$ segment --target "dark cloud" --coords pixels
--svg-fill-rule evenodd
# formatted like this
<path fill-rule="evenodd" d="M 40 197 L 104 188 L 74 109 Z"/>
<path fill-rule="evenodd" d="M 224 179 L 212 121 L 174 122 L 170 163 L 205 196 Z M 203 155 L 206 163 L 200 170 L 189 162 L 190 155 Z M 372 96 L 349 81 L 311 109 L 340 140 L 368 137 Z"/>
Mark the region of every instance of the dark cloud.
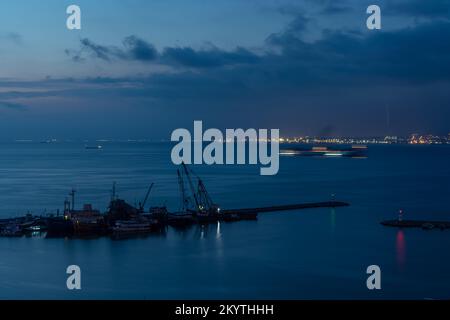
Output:
<path fill-rule="evenodd" d="M 388 81 L 431 81 L 450 80 L 450 42 L 444 40 L 450 38 L 450 22 L 439 21 L 432 23 L 424 23 L 417 26 L 399 30 L 361 33 L 348 33 L 340 31 L 325 31 L 321 39 L 312 43 L 306 42 L 299 38 L 295 29 L 289 28 L 284 32 L 271 35 L 267 40 L 268 45 L 278 47 L 281 51 L 281 55 L 275 57 L 280 65 L 289 64 L 292 71 L 302 72 L 298 76 L 311 76 L 311 82 L 315 79 L 322 79 L 324 83 L 335 80 L 338 84 L 344 79 L 360 81 L 362 79 L 377 79 L 382 78 Z"/>
<path fill-rule="evenodd" d="M 368 31 L 361 33 L 354 33 L 326 30 L 318 41 L 308 42 L 304 41 L 299 33 L 304 27 L 303 18 L 298 18 L 288 25 L 284 31 L 270 35 L 258 56 L 243 47 L 232 51 L 226 51 L 213 47 L 202 50 L 195 50 L 189 47 L 179 48 L 165 48 L 156 58 L 152 50 L 140 50 L 133 55 L 139 57 L 139 61 L 150 61 L 178 67 L 186 67 L 175 72 L 155 74 L 147 77 L 131 77 L 127 79 L 93 78 L 82 80 L 86 83 L 106 85 L 113 87 L 120 82 L 130 84 L 120 93 L 126 96 L 145 96 L 160 99 L 199 99 L 203 100 L 226 97 L 244 97 L 273 94 L 274 95 L 296 93 L 328 87 L 350 87 L 356 90 L 382 83 L 388 85 L 430 84 L 441 82 L 450 83 L 450 42 L 444 40 L 450 38 L 450 22 L 442 21 L 423 23 L 413 27 L 389 31 Z M 132 50 L 116 49 L 112 50 L 108 47 L 94 44 L 90 41 L 83 41 L 95 52 L 95 56 L 107 61 L 114 59 L 130 59 Z M 129 48 L 153 48 L 146 42 L 136 44 L 138 38 L 130 37 Z"/>
<path fill-rule="evenodd" d="M 417 0 L 398 0 L 396 1 L 387 1 L 384 7 L 386 10 L 385 12 L 389 14 L 409 16 L 419 17 L 434 18 L 441 18 L 450 19 L 450 0 L 435 0 L 431 1 Z"/>
<path fill-rule="evenodd" d="M 324 14 L 339 14 L 351 12 L 354 10 L 352 7 L 336 3 L 337 2 L 332 2 L 325 6 L 321 12 Z"/>
<path fill-rule="evenodd" d="M 145 61 L 152 61 L 156 59 L 158 55 L 157 51 L 153 45 L 135 36 L 130 36 L 124 39 L 123 43 L 126 49 L 125 57 L 132 60 Z"/>
<path fill-rule="evenodd" d="M 299 35 L 306 31 L 309 23 L 310 23 L 311 19 L 306 17 L 302 14 L 297 14 L 293 19 L 288 25 L 285 32 L 293 33 Z"/>
<path fill-rule="evenodd" d="M 381 6 L 382 14 L 387 14 L 393 16 L 404 16 L 430 18 L 439 18 L 450 19 L 450 0 L 434 0 L 430 1 L 422 0 L 380 0 L 376 1 L 366 0 L 342 0 L 338 1 L 334 0 L 307 0 L 307 1 L 311 7 L 316 7 L 320 13 L 328 15 L 344 14 L 359 11 L 364 12 L 367 7 L 372 4 Z M 297 13 L 301 13 L 301 11 L 291 6 L 291 11 Z M 286 12 L 289 10 L 284 10 L 282 11 Z"/>
<path fill-rule="evenodd" d="M 195 50 L 189 47 L 185 47 L 181 48 L 164 48 L 162 56 L 162 61 L 167 64 L 172 65 L 177 65 L 186 67 L 201 68 L 220 67 L 220 66 L 244 64 L 251 64 L 259 61 L 259 57 L 245 48 L 238 47 L 233 51 L 229 52 L 221 50 L 215 47 L 204 50 Z"/>
<path fill-rule="evenodd" d="M 313 2 L 321 7 L 320 12 L 324 14 L 338 14 L 347 13 L 353 11 L 354 6 L 353 6 L 346 0 L 334 1 L 336 0 L 313 0 Z"/>
<path fill-rule="evenodd" d="M 351 32 L 339 30 L 324 30 L 317 39 L 306 41 L 303 37 L 311 20 L 300 13 L 292 16 L 292 20 L 282 31 L 270 35 L 257 51 L 242 47 L 227 51 L 213 46 L 197 49 L 190 47 L 169 47 L 158 52 L 151 43 L 134 36 L 126 38 L 121 46 L 100 45 L 88 39 L 82 40 L 80 49 L 69 53 L 78 60 L 93 58 L 118 64 L 130 61 L 164 65 L 174 67 L 169 73 L 166 69 L 150 75 L 133 75 L 121 78 L 96 77 L 81 79 L 48 79 L 33 83 L 0 82 L 0 86 L 12 89 L 0 95 L 0 100 L 29 101 L 31 105 L 42 100 L 42 105 L 56 101 L 67 100 L 77 107 L 87 105 L 92 107 L 92 119 L 101 118 L 106 111 L 110 115 L 107 130 L 120 126 L 124 130 L 168 130 L 196 118 L 211 121 L 211 126 L 276 127 L 294 132 L 326 135 L 383 133 L 386 125 L 385 105 L 390 105 L 390 126 L 401 133 L 428 129 L 446 131 L 450 115 L 450 41 L 450 22 L 443 19 L 425 20 L 403 29 L 370 31 L 364 30 Z M 34 90 L 14 91 L 16 87 L 26 87 Z M 99 105 L 105 105 L 103 109 L 94 114 Z M 148 119 L 152 119 L 153 126 L 148 126 Z M 122 119 L 132 119 L 128 125 Z M 360 15 L 365 18 L 365 10 Z M 46 90 L 38 90 L 40 85 Z"/>
<path fill-rule="evenodd" d="M 354 11 L 355 3 L 351 4 L 349 0 L 338 0 L 340 1 L 332 0 L 304 0 L 303 2 L 299 2 L 279 5 L 277 8 L 278 12 L 284 15 L 289 15 L 294 16 L 303 15 L 307 12 L 312 11 L 323 14 L 331 14 L 329 15 L 346 13 Z M 361 0 L 356 0 L 359 2 Z"/>
<path fill-rule="evenodd" d="M 124 60 L 151 61 L 157 58 L 158 54 L 153 45 L 135 36 L 129 36 L 123 40 L 123 48 L 115 46 L 107 46 L 98 44 L 87 38 L 80 39 L 80 49 L 76 50 L 67 49 L 66 54 L 70 56 L 74 61 L 79 62 L 84 61 L 89 57 L 95 58 L 109 62 L 115 59 Z"/>
<path fill-rule="evenodd" d="M 113 47 L 108 48 L 108 47 L 96 44 L 86 38 L 80 40 L 82 47 L 81 51 L 82 50 L 86 50 L 90 52 L 93 56 L 100 59 L 109 61 L 110 59 L 110 55 L 118 55 L 120 51 L 117 50 Z"/>
<path fill-rule="evenodd" d="M 97 44 L 86 38 L 80 40 L 81 48 L 78 50 L 66 50 L 66 52 L 74 61 L 79 62 L 83 61 L 89 57 L 95 58 L 109 62 L 115 59 L 145 62 L 153 62 L 173 66 L 178 66 L 194 68 L 209 68 L 229 65 L 246 64 L 250 64 L 258 62 L 258 56 L 245 48 L 239 47 L 232 51 L 225 51 L 211 45 L 205 49 L 195 50 L 189 47 L 165 47 L 160 55 L 152 44 L 135 36 L 129 36 L 123 40 L 123 48 L 112 46 L 106 46 Z"/>

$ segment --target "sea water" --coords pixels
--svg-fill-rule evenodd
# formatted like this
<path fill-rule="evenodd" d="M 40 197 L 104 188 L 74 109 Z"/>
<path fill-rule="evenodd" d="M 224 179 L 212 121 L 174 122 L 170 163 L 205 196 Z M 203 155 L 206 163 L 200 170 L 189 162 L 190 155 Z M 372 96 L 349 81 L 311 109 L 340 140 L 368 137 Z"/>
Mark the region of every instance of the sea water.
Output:
<path fill-rule="evenodd" d="M 96 239 L 46 239 L 40 235 L 18 238 L 0 238 L 0 299 L 311 299 L 412 299 L 450 298 L 450 231 L 388 228 L 380 225 L 381 220 L 397 218 L 398 210 L 403 209 L 405 219 L 425 219 L 450 220 L 449 198 L 450 194 L 450 146 L 436 146 L 382 145 L 369 147 L 367 159 L 280 156 L 280 172 L 274 176 L 260 176 L 258 166 L 198 166 L 190 167 L 202 178 L 213 200 L 224 209 L 299 203 L 335 199 L 349 202 L 351 206 L 334 209 L 314 209 L 260 214 L 258 220 L 195 226 L 185 230 L 167 229 L 164 233 L 126 240 Z M 0 144 L 0 217 L 20 216 L 30 212 L 37 215 L 55 212 L 63 207 L 63 202 L 72 188 L 76 189 L 75 207 L 90 202 L 95 208 L 105 211 L 109 202 L 112 183 L 116 181 L 118 196 L 133 204 L 142 200 L 149 185 L 155 183 L 146 207 L 165 205 L 174 212 L 180 208 L 180 193 L 177 182 L 176 167 L 170 160 L 171 145 L 163 143 L 125 142 L 103 143 L 103 149 L 87 150 L 81 142 L 42 143 L 25 142 Z M 66 286 L 66 267 L 77 264 L 81 269 L 81 290 L 68 290 Z M 381 267 L 381 290 L 368 290 L 366 268 L 374 264 Z"/>

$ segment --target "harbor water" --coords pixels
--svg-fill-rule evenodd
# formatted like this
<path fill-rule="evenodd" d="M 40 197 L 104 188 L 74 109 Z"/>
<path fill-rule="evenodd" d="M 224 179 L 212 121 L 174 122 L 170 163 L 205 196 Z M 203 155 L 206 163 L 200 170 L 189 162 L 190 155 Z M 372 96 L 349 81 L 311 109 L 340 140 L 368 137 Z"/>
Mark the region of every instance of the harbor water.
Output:
<path fill-rule="evenodd" d="M 224 209 L 267 206 L 329 200 L 333 198 L 351 203 L 349 207 L 330 209 L 313 209 L 259 214 L 258 221 L 244 221 L 196 226 L 183 230 L 168 228 L 165 232 L 138 238 L 114 240 L 107 237 L 95 239 L 47 239 L 41 234 L 18 238 L 0 238 L 0 299 L 354 299 L 433 299 L 450 298 L 450 230 L 399 229 L 381 226 L 381 220 L 396 219 L 399 209 L 403 210 L 405 219 L 450 220 L 449 198 L 450 194 L 450 146 L 369 145 L 367 158 L 280 156 L 280 172 L 274 176 L 261 176 L 257 165 L 229 166 L 193 166 L 192 170 L 202 178 L 213 200 Z M 170 162 L 170 144 L 141 142 L 102 142 L 103 149 L 85 149 L 85 143 L 69 142 L 41 143 L 23 142 L 0 144 L 0 218 L 25 215 L 28 211 L 36 215 L 52 213 L 63 209 L 63 202 L 72 188 L 76 189 L 75 207 L 90 203 L 96 208 L 105 211 L 109 202 L 112 183 L 117 182 L 117 195 L 133 204 L 142 200 L 149 185 L 155 183 L 146 207 L 165 205 L 174 212 L 180 208 L 180 193 L 177 182 L 176 167 Z M 70 265 L 80 265 L 82 289 L 71 291 L 66 288 L 66 268 Z M 381 290 L 368 290 L 366 268 L 377 264 L 381 269 Z"/>

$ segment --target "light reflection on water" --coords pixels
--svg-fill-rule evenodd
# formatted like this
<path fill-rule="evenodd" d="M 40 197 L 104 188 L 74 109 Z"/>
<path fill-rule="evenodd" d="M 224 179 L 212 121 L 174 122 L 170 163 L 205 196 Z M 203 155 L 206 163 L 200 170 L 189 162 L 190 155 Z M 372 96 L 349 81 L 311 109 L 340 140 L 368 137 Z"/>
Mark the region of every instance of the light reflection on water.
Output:
<path fill-rule="evenodd" d="M 406 262 L 406 243 L 404 231 L 400 229 L 400 230 L 397 231 L 396 240 L 397 260 L 398 266 L 402 271 L 404 267 Z"/>
<path fill-rule="evenodd" d="M 336 210 L 333 208 L 331 208 L 330 211 L 330 218 L 331 232 L 334 233 L 336 226 Z"/>

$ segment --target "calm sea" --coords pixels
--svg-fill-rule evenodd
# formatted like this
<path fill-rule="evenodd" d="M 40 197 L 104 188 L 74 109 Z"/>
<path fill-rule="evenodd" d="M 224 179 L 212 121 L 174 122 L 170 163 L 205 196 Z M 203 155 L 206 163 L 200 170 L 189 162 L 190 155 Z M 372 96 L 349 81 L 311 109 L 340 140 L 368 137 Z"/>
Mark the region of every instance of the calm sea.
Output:
<path fill-rule="evenodd" d="M 214 201 L 224 208 L 236 208 L 329 200 L 334 193 L 336 199 L 351 202 L 351 207 L 334 209 L 317 209 L 261 214 L 257 221 L 216 224 L 179 231 L 169 228 L 165 234 L 119 241 L 106 238 L 89 240 L 47 239 L 42 237 L 0 238 L 0 298 L 7 299 L 242 299 L 403 299 L 450 298 L 450 231 L 401 230 L 380 226 L 380 220 L 395 218 L 399 209 L 404 209 L 405 218 L 422 218 L 450 220 L 450 146 L 370 146 L 368 159 L 281 157 L 280 172 L 275 176 L 259 176 L 259 166 L 195 166 L 194 171 L 202 177 Z M 177 211 L 180 201 L 175 167 L 170 160 L 170 145 L 160 143 L 105 143 L 102 150 L 86 150 L 83 143 L 12 143 L 0 145 L 0 217 L 18 216 L 30 212 L 37 214 L 53 212 L 63 207 L 63 202 L 72 187 L 76 189 L 76 206 L 91 202 L 97 209 L 106 210 L 112 184 L 116 180 L 118 195 L 132 203 L 142 200 L 150 183 L 155 183 L 147 206 L 165 205 Z M 80 265 L 82 272 L 82 291 L 66 290 L 66 267 L 73 264 Z M 381 267 L 381 290 L 369 291 L 366 286 L 366 268 L 373 263 Z"/>

